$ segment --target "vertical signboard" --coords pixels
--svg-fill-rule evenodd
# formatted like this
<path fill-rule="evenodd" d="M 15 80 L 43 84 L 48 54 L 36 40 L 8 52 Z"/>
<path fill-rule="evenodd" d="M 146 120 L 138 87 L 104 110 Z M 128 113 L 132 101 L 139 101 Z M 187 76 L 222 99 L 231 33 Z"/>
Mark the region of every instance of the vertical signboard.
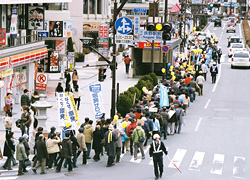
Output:
<path fill-rule="evenodd" d="M 44 9 L 43 7 L 33 6 L 29 6 L 28 11 L 28 29 L 35 30 L 43 30 L 44 28 Z"/>
<path fill-rule="evenodd" d="M 50 72 L 58 72 L 59 70 L 59 52 L 57 51 L 49 51 L 49 60 Z"/>
<path fill-rule="evenodd" d="M 63 21 L 50 21 L 49 24 L 49 31 L 50 37 L 63 37 Z"/>
<path fill-rule="evenodd" d="M 72 26 L 72 21 L 64 21 L 63 24 L 63 37 L 72 37 L 72 30 L 73 24 Z"/>
<path fill-rule="evenodd" d="M 91 95 L 92 101 L 95 117 L 96 120 L 101 118 L 104 112 L 103 107 L 102 95 L 101 90 L 101 84 L 93 84 L 95 85 L 90 85 L 89 88 Z"/>
<path fill-rule="evenodd" d="M 134 35 L 139 35 L 140 25 L 140 16 L 136 15 L 134 17 Z"/>
<path fill-rule="evenodd" d="M 0 45 L 5 45 L 6 43 L 6 29 L 0 29 Z"/>
<path fill-rule="evenodd" d="M 99 27 L 99 45 L 98 52 L 100 53 L 104 56 L 108 56 L 108 38 L 109 34 L 108 32 L 109 26 L 106 24 L 101 24 Z"/>
<path fill-rule="evenodd" d="M 17 38 L 18 30 L 17 28 L 18 24 L 17 26 L 18 13 L 18 9 L 16 8 L 12 8 L 11 14 L 11 18 L 10 31 L 10 36 L 13 38 Z"/>
<path fill-rule="evenodd" d="M 44 91 L 46 91 L 47 87 L 47 74 L 41 73 L 37 73 L 35 88 L 35 90 Z"/>

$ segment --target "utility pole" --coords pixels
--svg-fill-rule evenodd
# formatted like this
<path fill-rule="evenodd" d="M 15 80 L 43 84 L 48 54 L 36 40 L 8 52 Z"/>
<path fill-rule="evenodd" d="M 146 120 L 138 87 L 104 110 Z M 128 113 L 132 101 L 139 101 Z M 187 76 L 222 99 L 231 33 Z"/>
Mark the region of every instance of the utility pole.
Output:
<path fill-rule="evenodd" d="M 152 47 L 151 52 L 151 71 L 153 74 L 154 70 L 154 40 L 152 40 L 151 47 Z M 154 0 L 153 5 L 154 9 L 153 7 L 153 25 L 155 22 L 155 11 L 156 7 L 155 9 L 156 4 L 155 0 Z"/>
<path fill-rule="evenodd" d="M 165 4 L 164 19 L 164 23 L 167 23 L 168 11 L 168 0 L 165 0 Z M 166 67 L 167 61 L 167 53 L 163 53 L 163 67 L 166 71 L 166 69 L 167 65 Z M 164 72 L 163 75 L 163 80 L 164 80 L 166 76 Z M 166 45 L 166 41 L 164 39 L 163 44 L 164 45 Z"/>
<path fill-rule="evenodd" d="M 114 5 L 113 25 L 113 58 L 111 66 L 112 74 L 112 87 L 111 94 L 112 92 L 111 99 L 111 108 L 110 117 L 114 117 L 116 110 L 116 49 L 115 36 L 116 34 L 115 23 L 117 19 L 117 16 L 125 4 L 128 0 L 123 0 L 123 1 L 119 7 L 118 9 L 117 6 L 117 0 L 115 0 Z"/>

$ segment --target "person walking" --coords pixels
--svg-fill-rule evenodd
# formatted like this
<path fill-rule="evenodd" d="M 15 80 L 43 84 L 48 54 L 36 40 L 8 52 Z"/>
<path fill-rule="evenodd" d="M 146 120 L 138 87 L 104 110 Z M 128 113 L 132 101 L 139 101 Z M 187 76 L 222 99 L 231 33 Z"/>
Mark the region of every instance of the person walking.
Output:
<path fill-rule="evenodd" d="M 160 140 L 160 136 L 157 134 L 156 133 L 153 137 L 154 140 L 153 141 L 150 146 L 149 153 L 150 157 L 153 157 L 154 170 L 155 178 L 156 180 L 162 177 L 163 173 L 163 153 L 165 153 L 165 155 L 168 155 L 168 151 L 167 151 L 165 146 L 163 142 L 161 141 Z"/>
<path fill-rule="evenodd" d="M 120 158 L 121 154 L 122 142 L 122 138 L 125 134 L 124 131 L 117 127 L 117 124 L 115 124 L 114 127 L 115 128 L 113 132 L 114 132 L 118 139 L 115 143 L 116 151 L 116 163 L 117 163 L 121 162 Z"/>
<path fill-rule="evenodd" d="M 38 91 L 34 91 L 34 93 L 32 95 L 31 99 L 31 103 L 34 104 L 35 102 L 40 100 L 40 97 Z M 34 113 L 34 118 L 37 113 L 37 109 L 33 106 L 31 106 L 31 108 Z"/>
<path fill-rule="evenodd" d="M 21 97 L 21 106 L 24 112 L 24 109 L 30 106 L 30 100 L 28 95 L 29 91 L 26 89 L 24 89 L 24 93 Z"/>
<path fill-rule="evenodd" d="M 218 69 L 216 63 L 217 62 L 213 62 L 213 64 L 210 68 L 210 72 L 212 77 L 212 84 L 216 83 L 216 77 L 218 73 Z"/>
<path fill-rule="evenodd" d="M 65 158 L 67 160 L 68 164 L 68 171 L 71 172 L 72 170 L 72 162 L 71 160 L 73 152 L 72 150 L 72 146 L 70 138 L 70 134 L 71 133 L 67 132 L 64 137 L 62 142 L 61 157 L 56 169 L 56 172 L 60 172 L 61 170 L 62 164 Z"/>
<path fill-rule="evenodd" d="M 101 126 L 99 125 L 97 125 L 95 131 L 93 133 L 93 148 L 95 152 L 95 154 L 93 158 L 96 162 L 100 160 L 100 155 L 103 149 L 102 140 L 104 137 L 104 135 L 101 129 Z"/>
<path fill-rule="evenodd" d="M 67 69 L 66 71 L 65 69 L 64 77 L 66 80 L 66 86 L 69 85 L 69 84 L 71 80 L 70 74 Z"/>
<path fill-rule="evenodd" d="M 80 127 L 84 129 L 87 124 L 89 124 L 89 118 L 87 117 L 85 117 L 85 122 L 81 124 L 81 126 Z"/>
<path fill-rule="evenodd" d="M 64 92 L 62 85 L 61 81 L 60 83 L 59 81 L 58 84 L 55 90 L 55 95 L 56 97 L 58 93 L 60 93 Z"/>
<path fill-rule="evenodd" d="M 128 138 L 129 136 L 130 142 L 130 153 L 132 157 L 133 154 L 133 143 L 132 136 L 131 136 L 134 130 L 137 126 L 137 125 L 134 120 L 134 119 L 130 117 L 129 120 L 131 122 L 128 126 L 126 131 Z"/>
<path fill-rule="evenodd" d="M 205 81 L 204 76 L 202 76 L 202 71 L 200 71 L 198 77 L 196 79 L 196 83 L 198 84 L 199 88 L 199 96 L 203 96 L 203 84 Z"/>
<path fill-rule="evenodd" d="M 44 135 L 42 134 L 40 134 L 38 140 L 39 141 L 36 141 L 35 145 L 37 152 L 37 161 L 38 161 L 35 166 L 35 167 L 32 168 L 32 171 L 36 174 L 37 169 L 41 166 L 41 170 L 40 174 L 48 174 L 45 172 L 46 158 L 48 158 L 48 154 L 45 142 L 44 141 Z"/>
<path fill-rule="evenodd" d="M 202 74 L 206 82 L 206 76 L 208 72 L 208 68 L 204 61 L 203 61 L 201 66 L 202 72 Z"/>
<path fill-rule="evenodd" d="M 153 127 L 152 138 L 154 134 L 159 134 L 160 132 L 160 124 L 158 118 L 157 120 L 154 114 L 151 114 L 151 118 L 149 118 L 153 120 Z"/>
<path fill-rule="evenodd" d="M 24 110 L 24 111 L 21 116 L 21 123 L 20 127 L 22 135 L 24 135 L 24 133 L 28 134 L 29 136 L 29 128 L 31 124 L 32 121 L 31 120 L 29 109 L 29 107 L 26 107 Z"/>
<path fill-rule="evenodd" d="M 138 125 L 135 129 L 132 134 L 132 139 L 134 143 L 134 159 L 136 162 L 137 158 L 138 148 L 140 148 L 141 155 L 142 159 L 145 159 L 145 153 L 144 155 L 143 145 L 145 138 L 145 133 L 141 126 L 142 126 L 141 123 L 138 123 Z"/>
<path fill-rule="evenodd" d="M 163 123 L 163 129 L 164 133 L 163 134 L 164 140 L 167 139 L 167 130 L 168 124 L 169 116 L 167 112 L 167 108 L 165 107 L 163 107 L 163 109 L 160 113 L 161 117 L 162 115 Z"/>
<path fill-rule="evenodd" d="M 12 128 L 12 124 L 13 120 L 12 113 L 10 111 L 6 111 L 5 114 L 5 116 L 3 118 L 3 123 L 5 127 L 6 132 L 6 136 L 10 131 L 11 133 Z"/>
<path fill-rule="evenodd" d="M 78 70 L 74 70 L 72 76 L 72 80 L 73 86 L 74 88 L 77 84 L 79 80 L 79 77 L 77 71 Z"/>
<path fill-rule="evenodd" d="M 25 152 L 27 156 L 27 160 L 29 160 L 29 156 L 30 152 L 29 154 L 30 148 L 28 142 L 28 135 L 26 134 L 23 135 L 24 140 L 23 143 L 25 150 Z M 29 172 L 26 170 L 26 166 L 24 166 L 23 171 L 24 173 Z"/>
<path fill-rule="evenodd" d="M 218 51 L 218 64 L 220 64 L 221 57 L 222 55 L 222 51 L 221 46 Z"/>
<path fill-rule="evenodd" d="M 56 157 L 57 153 L 61 152 L 60 151 L 59 147 L 59 143 L 61 142 L 59 138 L 57 137 L 55 133 L 51 134 L 49 138 L 46 142 L 46 145 L 49 158 L 48 159 L 48 168 L 51 170 L 53 170 L 53 162 L 55 162 Z"/>
<path fill-rule="evenodd" d="M 181 128 L 183 121 L 183 116 L 185 115 L 183 110 L 181 106 L 179 106 L 179 107 L 174 110 L 176 110 L 176 114 L 177 122 L 175 124 L 175 133 L 176 133 L 180 134 L 181 130 Z"/>
<path fill-rule="evenodd" d="M 93 123 L 93 122 L 91 119 L 89 122 L 84 128 L 85 141 L 87 148 L 87 152 L 86 156 L 87 154 L 87 159 L 91 159 L 90 155 L 91 149 L 91 145 L 93 137 L 93 133 L 94 129 L 92 125 Z"/>
<path fill-rule="evenodd" d="M 5 97 L 5 107 L 6 113 L 8 111 L 12 112 L 13 106 L 12 107 L 13 103 L 12 94 L 11 93 L 7 93 L 7 95 Z"/>
<path fill-rule="evenodd" d="M 76 107 L 77 107 L 77 110 L 79 110 L 80 104 L 81 99 L 80 99 L 82 95 L 81 89 L 80 91 L 78 84 L 77 86 L 77 83 L 74 87 L 73 94 L 74 99 Z"/>
<path fill-rule="evenodd" d="M 115 143 L 118 139 L 118 138 L 113 131 L 114 130 L 113 125 L 110 125 L 107 132 L 105 134 L 105 141 L 107 146 L 107 150 L 108 160 L 106 167 L 111 167 L 115 165 L 114 160 L 116 152 Z"/>
<path fill-rule="evenodd" d="M 11 162 L 13 157 L 14 151 L 15 153 L 15 148 L 14 141 L 12 139 L 14 134 L 13 132 L 9 132 L 6 136 L 6 138 L 4 146 L 3 156 L 6 156 L 7 158 L 7 159 L 2 167 L 5 169 L 12 170 L 11 166 Z"/>
<path fill-rule="evenodd" d="M 87 164 L 86 153 L 87 155 L 87 149 L 85 141 L 85 136 L 83 132 L 84 132 L 84 129 L 83 128 L 79 128 L 78 132 L 79 130 L 79 133 L 77 135 L 76 139 L 77 139 L 79 146 L 77 156 L 78 158 L 81 153 L 82 152 L 83 152 L 82 157 L 82 164 Z"/>
<path fill-rule="evenodd" d="M 131 59 L 128 55 L 124 58 L 124 61 L 126 70 L 126 74 L 129 74 L 129 70 Z"/>
<path fill-rule="evenodd" d="M 23 169 L 25 169 L 25 166 L 24 161 L 28 159 L 27 154 L 26 156 L 25 148 L 23 143 L 24 139 L 25 138 L 21 137 L 19 138 L 19 142 L 16 147 L 16 158 L 19 162 L 18 175 L 18 176 L 23 175 L 24 175 Z"/>
<path fill-rule="evenodd" d="M 73 154 L 72 164 L 74 168 L 78 168 L 76 164 L 77 162 L 77 151 L 79 147 L 79 146 L 78 142 L 75 136 L 75 130 L 71 130 L 70 133 L 70 138 L 72 146 L 72 156 Z M 64 164 L 64 168 L 66 168 L 68 164 L 68 161 L 67 158 Z"/>

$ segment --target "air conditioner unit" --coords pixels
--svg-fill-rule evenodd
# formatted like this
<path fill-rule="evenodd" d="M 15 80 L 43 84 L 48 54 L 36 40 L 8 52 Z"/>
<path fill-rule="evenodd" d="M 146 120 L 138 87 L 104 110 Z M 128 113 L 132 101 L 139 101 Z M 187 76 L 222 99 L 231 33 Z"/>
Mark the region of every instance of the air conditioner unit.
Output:
<path fill-rule="evenodd" d="M 26 44 L 26 30 L 25 29 L 21 29 L 20 28 L 19 33 L 20 37 L 19 35 L 20 41 L 18 41 L 22 43 L 20 44 Z"/>

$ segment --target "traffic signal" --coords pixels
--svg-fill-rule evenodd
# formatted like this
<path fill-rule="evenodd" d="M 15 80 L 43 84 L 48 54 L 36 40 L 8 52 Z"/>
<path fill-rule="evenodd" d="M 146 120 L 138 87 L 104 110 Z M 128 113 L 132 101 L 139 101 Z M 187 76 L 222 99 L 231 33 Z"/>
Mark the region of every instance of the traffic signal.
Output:
<path fill-rule="evenodd" d="M 147 31 L 155 31 L 156 29 L 154 24 L 153 23 L 149 23 L 147 26 Z"/>
<path fill-rule="evenodd" d="M 105 74 L 106 70 L 107 69 L 101 68 L 99 68 L 98 79 L 98 81 L 103 82 L 105 80 L 106 76 Z"/>
<path fill-rule="evenodd" d="M 215 6 L 213 5 L 215 4 L 211 3 L 209 4 L 210 8 L 213 8 Z"/>
<path fill-rule="evenodd" d="M 164 23 L 162 26 L 162 31 L 163 31 L 162 35 L 162 39 L 166 41 L 169 40 L 171 40 L 171 33 L 172 27 L 171 23 Z"/>
<path fill-rule="evenodd" d="M 221 5 L 220 3 L 215 3 L 214 2 L 213 7 L 219 8 Z"/>

